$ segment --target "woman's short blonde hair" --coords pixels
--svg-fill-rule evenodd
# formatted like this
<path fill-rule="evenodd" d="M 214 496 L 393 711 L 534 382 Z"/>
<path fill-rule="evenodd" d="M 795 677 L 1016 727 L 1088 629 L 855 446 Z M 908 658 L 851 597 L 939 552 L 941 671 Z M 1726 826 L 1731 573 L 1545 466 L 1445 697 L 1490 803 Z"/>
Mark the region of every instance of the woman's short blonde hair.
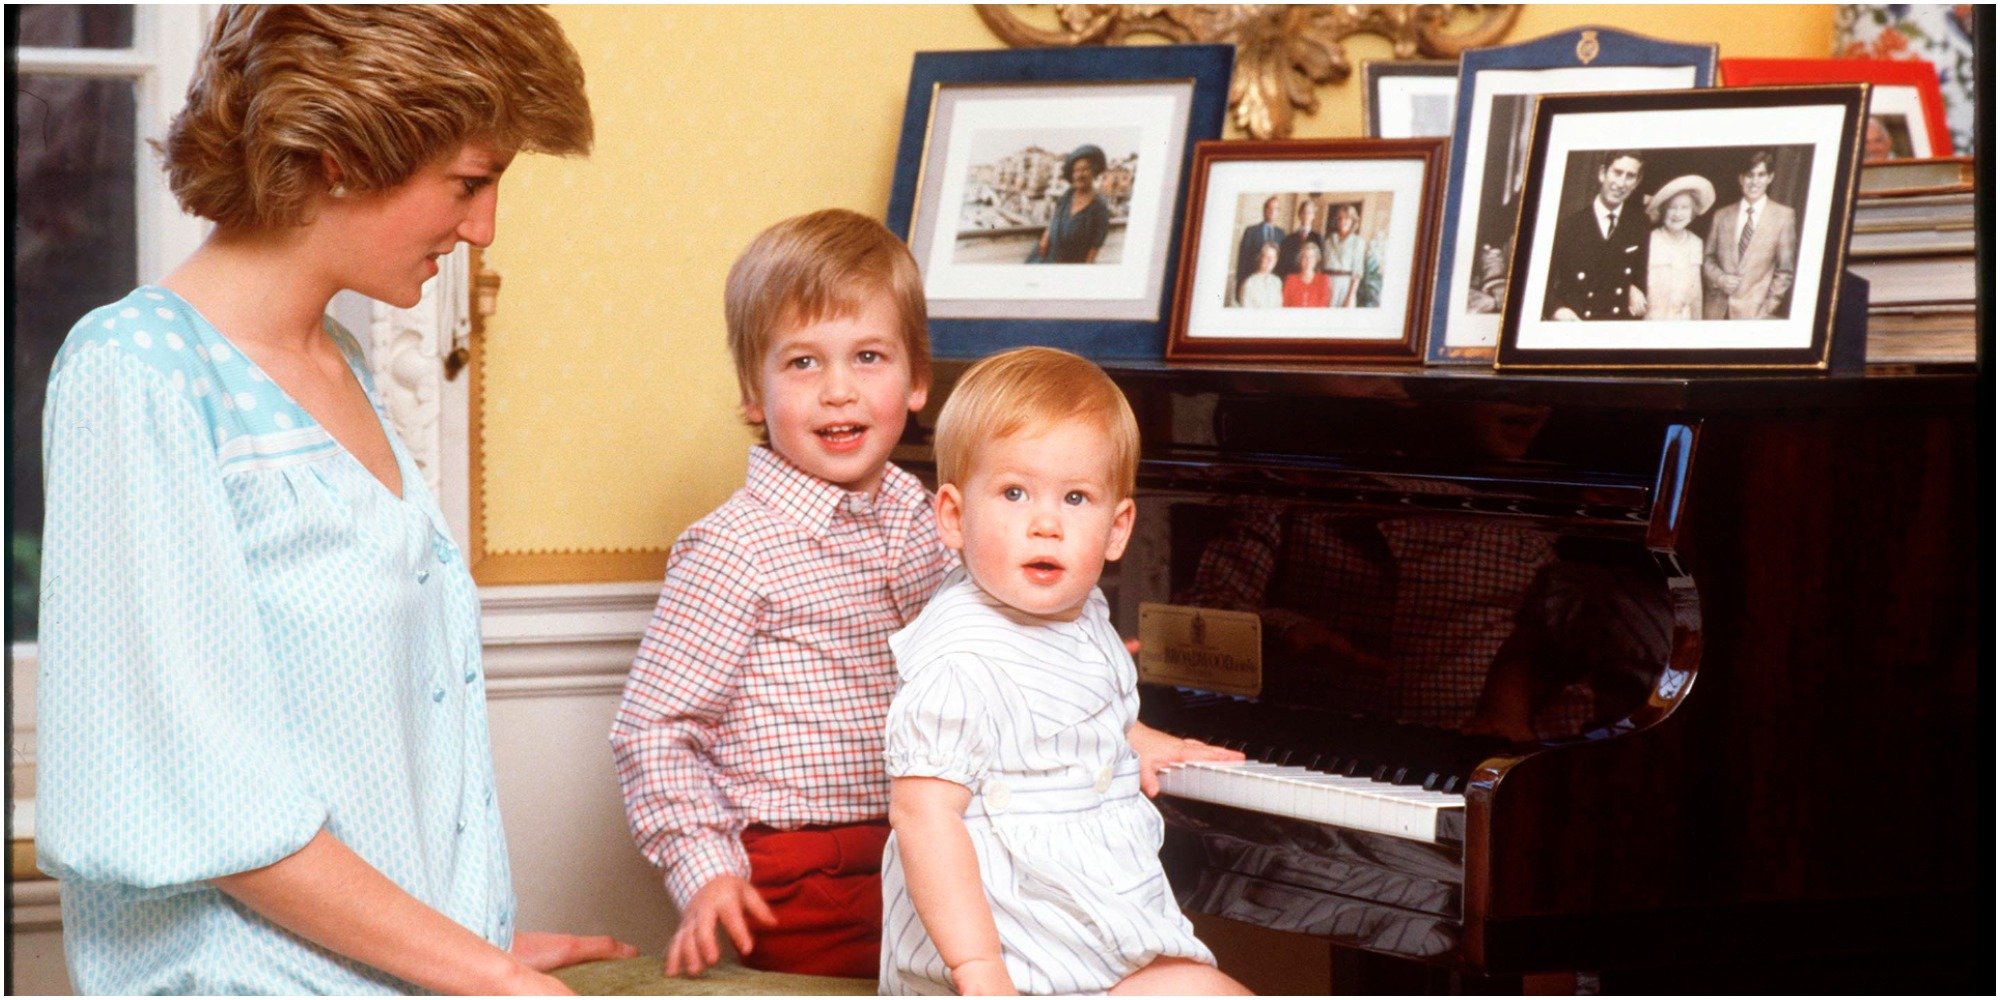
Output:
<path fill-rule="evenodd" d="M 907 246 L 880 222 L 847 209 L 826 209 L 780 221 L 757 235 L 734 262 L 725 283 L 725 318 L 728 342 L 744 403 L 760 405 L 759 370 L 780 328 L 857 315 L 871 295 L 886 294 L 896 309 L 913 386 L 928 386 L 930 373 L 927 309 L 921 274 Z"/>
<path fill-rule="evenodd" d="M 426 165 L 475 140 L 501 149 L 564 154 L 588 153 L 594 133 L 580 60 L 553 17 L 539 7 L 503 5 L 244 5 L 227 7 L 216 18 L 186 99 L 160 147 L 171 188 L 185 210 L 223 225 L 268 227 L 302 224 L 312 196 L 327 186 L 321 157 L 331 158 L 346 189 L 361 193 L 396 187 Z"/>
<path fill-rule="evenodd" d="M 959 379 L 937 418 L 933 446 L 939 484 L 962 485 L 971 474 L 983 444 L 1018 433 L 1037 433 L 1060 423 L 1082 420 L 1095 422 L 1111 441 L 1113 460 L 1107 479 L 1121 499 L 1135 492 L 1140 439 L 1136 418 L 1120 388 L 1096 365 L 1074 354 L 1045 347 L 1026 347 L 991 356 L 977 363 Z"/>

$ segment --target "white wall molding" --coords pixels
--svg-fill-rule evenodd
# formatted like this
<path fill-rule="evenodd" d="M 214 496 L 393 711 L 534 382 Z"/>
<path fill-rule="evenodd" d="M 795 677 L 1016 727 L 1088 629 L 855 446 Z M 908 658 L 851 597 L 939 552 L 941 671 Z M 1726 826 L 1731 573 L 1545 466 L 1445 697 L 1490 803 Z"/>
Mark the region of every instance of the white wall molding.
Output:
<path fill-rule="evenodd" d="M 657 599 L 657 586 L 648 582 L 511 586 L 481 588 L 484 662 L 490 697 L 575 696 L 619 692 Z"/>
<path fill-rule="evenodd" d="M 8 885 L 8 928 L 17 933 L 51 929 L 61 926 L 61 914 L 58 882 L 52 879 L 18 879 Z"/>

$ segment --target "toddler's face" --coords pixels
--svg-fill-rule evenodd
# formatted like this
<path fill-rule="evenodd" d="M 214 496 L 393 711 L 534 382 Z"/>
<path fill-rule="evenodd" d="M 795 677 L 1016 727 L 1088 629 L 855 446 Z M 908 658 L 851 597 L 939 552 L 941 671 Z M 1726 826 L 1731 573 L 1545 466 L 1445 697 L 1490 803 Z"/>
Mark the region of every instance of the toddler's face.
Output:
<path fill-rule="evenodd" d="M 1020 432 L 988 443 L 979 452 L 963 483 L 942 485 L 937 500 L 940 531 L 947 545 L 959 550 L 969 574 L 985 591 L 1019 611 L 1058 620 L 1074 620 L 1080 613 L 1107 560 L 1120 558 L 1136 515 L 1132 499 L 1118 497 L 1111 484 L 1112 447 L 1104 431 L 1089 421 L 1075 421 L 1044 429 Z"/>
<path fill-rule="evenodd" d="M 871 493 L 880 485 L 890 453 L 901 434 L 908 414 L 924 407 L 927 387 L 913 384 L 897 310 L 887 294 L 874 294 L 853 317 L 831 318 L 778 331 L 759 372 L 760 401 L 744 406 L 749 419 L 765 423 L 772 449 L 803 471 L 848 490 Z"/>

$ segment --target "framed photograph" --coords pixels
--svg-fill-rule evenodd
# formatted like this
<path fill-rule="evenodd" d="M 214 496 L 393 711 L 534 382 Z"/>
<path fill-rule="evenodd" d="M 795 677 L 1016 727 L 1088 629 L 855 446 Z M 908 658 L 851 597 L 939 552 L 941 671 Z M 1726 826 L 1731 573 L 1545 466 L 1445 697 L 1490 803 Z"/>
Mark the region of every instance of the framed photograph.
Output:
<path fill-rule="evenodd" d="M 1196 150 L 1181 269 L 1167 352 L 1169 360 L 1325 360 L 1420 362 L 1445 140 L 1429 139 L 1200 142 Z"/>
<path fill-rule="evenodd" d="M 974 357 L 1033 343 L 1061 347 L 1099 360 L 1162 356 L 1188 168 L 1195 142 L 1220 136 L 1233 57 L 1232 46 L 1205 45 L 918 53 L 913 68 L 886 224 L 907 239 L 924 277 L 934 354 L 944 357 Z"/>
<path fill-rule="evenodd" d="M 1952 140 L 1946 124 L 1940 84 L 1935 66 L 1924 60 L 1728 58 L 1720 61 L 1722 84 L 1729 86 L 1867 82 L 1872 87 L 1864 138 L 1864 159 L 1871 162 L 1893 159 L 1944 157 L 1953 155 Z"/>
<path fill-rule="evenodd" d="M 1366 136 L 1382 138 L 1449 137 L 1452 133 L 1459 65 L 1457 61 L 1378 61 L 1363 63 L 1363 76 L 1366 99 L 1364 106 L 1364 127 Z"/>
<path fill-rule="evenodd" d="M 1444 229 L 1426 349 L 1427 360 L 1436 363 L 1491 364 L 1498 337 L 1529 146 L 1535 96 L 1544 94 L 1679 89 L 1711 86 L 1715 75 L 1716 46 L 1668 43 L 1609 29 L 1585 28 L 1511 46 L 1467 51 L 1461 58 L 1455 126 L 1446 191 Z"/>
<path fill-rule="evenodd" d="M 1497 361 L 1501 368 L 1826 368 L 1844 253 L 1858 176 L 1867 86 L 1817 86 L 1544 97 L 1539 103 Z"/>

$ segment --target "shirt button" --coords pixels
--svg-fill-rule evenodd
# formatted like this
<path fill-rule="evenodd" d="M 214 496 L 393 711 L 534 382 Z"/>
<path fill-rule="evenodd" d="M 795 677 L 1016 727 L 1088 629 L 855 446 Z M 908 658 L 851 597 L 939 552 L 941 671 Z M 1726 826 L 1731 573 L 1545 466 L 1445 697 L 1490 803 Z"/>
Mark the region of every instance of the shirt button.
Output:
<path fill-rule="evenodd" d="M 416 577 L 417 582 L 421 584 L 426 582 L 430 574 L 429 569 L 422 569 L 417 572 Z"/>
<path fill-rule="evenodd" d="M 476 670 L 468 668 L 463 675 L 464 683 L 471 684 L 476 680 L 477 674 Z"/>
<path fill-rule="evenodd" d="M 868 513 L 872 505 L 869 497 L 862 494 L 852 494 L 847 497 L 846 506 L 849 513 L 858 515 Z"/>
<path fill-rule="evenodd" d="M 461 834 L 465 831 L 467 825 L 465 820 L 461 818 L 456 822 L 456 831 Z"/>
<path fill-rule="evenodd" d="M 441 687 L 436 687 L 432 693 L 432 699 L 434 703 L 441 703 L 445 696 L 445 690 Z"/>
<path fill-rule="evenodd" d="M 1111 767 L 1107 765 L 1099 769 L 1096 773 L 1092 787 L 1095 792 L 1102 795 L 1109 791 L 1113 782 L 1113 772 Z"/>
<path fill-rule="evenodd" d="M 1004 812 L 1011 802 L 1012 794 L 1011 786 L 1004 782 L 996 781 L 987 783 L 983 793 L 983 797 L 987 810 L 992 813 Z"/>

